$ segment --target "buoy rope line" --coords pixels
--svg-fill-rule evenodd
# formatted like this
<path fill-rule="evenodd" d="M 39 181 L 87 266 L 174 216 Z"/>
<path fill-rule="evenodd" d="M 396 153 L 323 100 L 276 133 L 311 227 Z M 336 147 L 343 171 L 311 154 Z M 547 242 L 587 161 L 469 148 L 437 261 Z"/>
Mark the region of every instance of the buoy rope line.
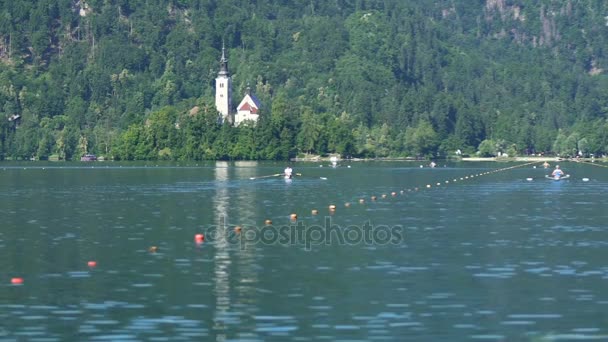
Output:
<path fill-rule="evenodd" d="M 595 166 L 600 167 L 608 168 L 608 166 L 607 165 L 603 165 L 592 162 L 586 161 L 578 161 L 576 162 L 581 163 Z"/>
<path fill-rule="evenodd" d="M 425 189 L 429 189 L 447 185 L 448 184 L 456 183 L 482 176 L 502 172 L 535 164 L 540 164 L 541 162 L 537 161 L 533 161 L 517 165 L 506 167 L 484 172 L 472 174 L 454 178 L 450 180 L 446 180 L 442 182 L 436 182 L 433 184 L 427 184 L 424 186 L 418 186 L 398 191 L 393 191 L 389 193 L 384 193 L 379 196 L 373 195 L 368 198 L 373 202 L 374 202 L 381 198 L 381 199 L 385 199 L 389 197 L 395 197 L 399 194 L 404 195 L 408 192 L 416 192 Z M 336 214 L 337 207 L 335 204 L 329 204 L 327 207 L 331 215 Z M 366 197 L 359 196 L 357 200 L 359 204 L 366 204 Z M 297 221 L 297 214 L 292 212 L 289 216 L 291 222 Z M 319 210 L 315 208 L 310 211 L 311 215 L 315 216 L 319 214 Z M 270 225 L 273 223 L 269 218 L 264 221 L 264 225 Z M 345 202 L 344 206 L 348 208 L 352 206 L 352 202 Z M 236 227 L 241 228 L 241 225 Z"/>
<path fill-rule="evenodd" d="M 426 184 L 426 186 L 421 186 L 405 189 L 398 192 L 394 191 L 390 192 L 390 197 L 395 197 L 399 194 L 403 195 L 407 192 L 414 192 L 424 189 L 428 189 L 441 186 L 445 184 L 449 184 L 467 180 L 482 176 L 523 167 L 534 164 L 541 164 L 538 160 L 517 165 L 506 167 L 484 172 L 467 175 L 440 182 L 436 182 L 435 185 L 430 184 Z M 229 224 L 229 226 L 233 226 L 233 229 L 236 234 L 242 233 L 246 227 L 245 225 L 235 225 Z M 201 244 L 205 241 L 204 234 L 195 234 L 195 241 L 197 244 Z M 328 213 L 333 216 L 336 212 L 337 206 L 334 204 L 327 205 Z M 287 216 L 290 222 L 294 223 L 298 221 L 298 213 L 292 213 Z M 273 226 L 273 221 L 268 218 L 263 221 L 263 226 Z M 310 212 L 311 216 L 316 216 L 320 213 L 318 209 L 314 208 Z M 363 197 L 359 197 L 357 201 L 361 204 L 365 204 L 367 200 Z M 373 201 L 377 201 L 379 197 L 373 194 L 370 198 Z M 380 198 L 385 199 L 389 197 L 389 194 L 380 194 Z M 351 202 L 345 202 L 344 207 L 348 208 L 352 206 Z"/>

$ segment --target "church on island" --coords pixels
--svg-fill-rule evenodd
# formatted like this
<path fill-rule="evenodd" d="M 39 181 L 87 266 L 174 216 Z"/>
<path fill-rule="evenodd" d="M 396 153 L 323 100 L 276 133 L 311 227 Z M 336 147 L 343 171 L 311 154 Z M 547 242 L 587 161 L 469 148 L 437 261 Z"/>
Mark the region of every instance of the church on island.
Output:
<path fill-rule="evenodd" d="M 216 108 L 221 115 L 220 119 L 222 123 L 230 123 L 237 126 L 243 123 L 248 122 L 255 124 L 259 117 L 259 111 L 261 103 L 257 97 L 251 93 L 250 87 L 248 86 L 245 94 L 235 111 L 232 106 L 232 86 L 231 77 L 228 68 L 228 60 L 226 57 L 225 48 L 222 46 L 222 55 L 220 61 L 220 69 L 215 80 L 215 102 Z"/>

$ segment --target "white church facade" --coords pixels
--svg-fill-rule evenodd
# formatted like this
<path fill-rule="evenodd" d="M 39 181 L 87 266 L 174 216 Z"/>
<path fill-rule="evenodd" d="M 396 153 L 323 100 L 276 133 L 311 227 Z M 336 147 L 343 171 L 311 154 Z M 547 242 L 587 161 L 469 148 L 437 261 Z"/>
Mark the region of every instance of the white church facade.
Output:
<path fill-rule="evenodd" d="M 220 69 L 215 80 L 215 103 L 217 111 L 220 113 L 220 121 L 223 123 L 229 123 L 237 126 L 246 122 L 254 124 L 259 120 L 259 111 L 261 104 L 258 98 L 252 94 L 250 88 L 248 87 L 245 95 L 237 107 L 235 112 L 232 106 L 232 82 L 228 67 L 228 60 L 226 57 L 225 48 L 222 46 L 222 55 L 220 61 Z"/>
<path fill-rule="evenodd" d="M 247 87 L 246 93 L 244 97 L 237 107 L 237 110 L 234 117 L 234 125 L 237 126 L 245 122 L 250 122 L 254 124 L 256 123 L 259 117 L 259 113 L 260 103 L 259 99 L 251 93 L 250 87 Z"/>

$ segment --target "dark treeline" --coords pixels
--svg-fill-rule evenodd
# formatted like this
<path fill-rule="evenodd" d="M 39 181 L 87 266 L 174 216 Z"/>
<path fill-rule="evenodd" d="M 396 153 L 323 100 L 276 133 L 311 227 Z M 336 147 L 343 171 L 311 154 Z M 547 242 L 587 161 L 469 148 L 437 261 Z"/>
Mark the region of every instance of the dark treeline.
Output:
<path fill-rule="evenodd" d="M 501 152 L 519 154 L 544 152 L 571 155 L 579 152 L 598 155 L 608 153 L 608 55 L 608 2 L 600 0 L 477 0 L 402 1 L 382 0 L 114 0 L 0 0 L 0 159 L 60 158 L 75 159 L 86 152 L 124 160 L 171 159 L 284 159 L 303 153 L 367 157 L 400 156 L 446 156 L 459 149 L 468 154 L 492 155 Z M 222 45 L 226 46 L 233 80 L 235 101 L 239 101 L 248 84 L 263 104 L 260 121 L 256 127 L 219 125 L 214 104 L 214 80 L 217 74 Z"/>

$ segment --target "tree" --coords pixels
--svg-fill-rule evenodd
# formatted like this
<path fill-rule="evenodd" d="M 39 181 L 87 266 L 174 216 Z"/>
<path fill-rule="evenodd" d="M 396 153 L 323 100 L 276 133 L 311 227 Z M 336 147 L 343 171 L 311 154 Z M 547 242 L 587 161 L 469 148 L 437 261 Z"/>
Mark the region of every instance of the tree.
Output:
<path fill-rule="evenodd" d="M 139 125 L 132 125 L 124 132 L 120 136 L 117 140 L 112 150 L 112 153 L 117 160 L 148 160 L 153 154 L 153 140 L 143 127 Z"/>
<path fill-rule="evenodd" d="M 430 122 L 426 120 L 420 120 L 417 126 L 406 130 L 405 144 L 408 151 L 414 155 L 419 156 L 431 156 L 436 152 L 439 145 L 439 142 L 437 134 L 434 130 Z"/>
<path fill-rule="evenodd" d="M 177 146 L 177 130 L 176 126 L 177 116 L 177 112 L 174 107 L 168 106 L 154 112 L 152 112 L 146 122 L 146 127 L 153 141 L 154 150 L 159 151 L 166 148 L 170 149 Z"/>
<path fill-rule="evenodd" d="M 559 155 L 563 156 L 568 155 L 569 151 L 569 148 L 566 141 L 567 137 L 562 130 L 559 130 L 553 144 L 552 150 Z"/>
<path fill-rule="evenodd" d="M 297 146 L 299 150 L 309 153 L 318 152 L 316 149 L 320 135 L 321 135 L 322 128 L 316 115 L 312 111 L 311 109 L 307 108 L 304 112 L 301 119 L 302 123 L 299 132 L 297 136 Z"/>
<path fill-rule="evenodd" d="M 255 149 L 256 145 L 255 142 L 254 127 L 249 126 L 237 127 L 236 137 L 236 141 L 233 146 L 230 152 L 230 159 L 240 159 L 251 160 L 256 158 Z"/>
<path fill-rule="evenodd" d="M 478 149 L 478 154 L 482 157 L 493 157 L 497 155 L 496 146 L 496 142 L 490 139 L 485 139 L 479 144 Z"/>
<path fill-rule="evenodd" d="M 577 155 L 583 156 L 587 156 L 590 151 L 589 150 L 589 142 L 587 138 L 583 138 L 579 140 L 578 139 L 577 146 L 578 153 Z"/>

